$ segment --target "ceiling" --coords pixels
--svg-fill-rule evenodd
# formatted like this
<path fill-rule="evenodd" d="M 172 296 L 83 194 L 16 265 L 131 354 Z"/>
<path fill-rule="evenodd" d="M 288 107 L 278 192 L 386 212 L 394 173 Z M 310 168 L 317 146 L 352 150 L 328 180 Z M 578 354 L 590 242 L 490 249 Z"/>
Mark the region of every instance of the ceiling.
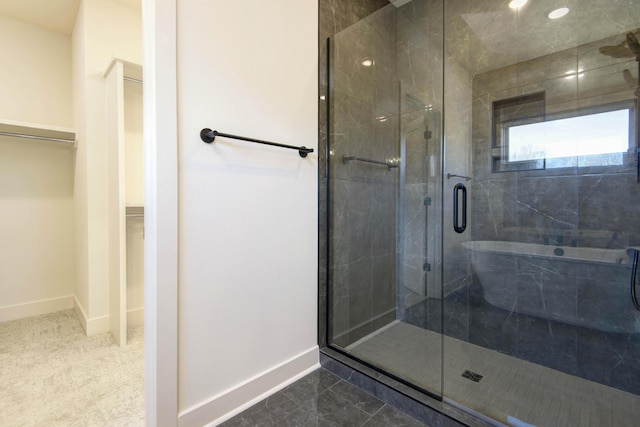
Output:
<path fill-rule="evenodd" d="M 18 20 L 50 30 L 66 34 L 72 34 L 77 12 L 81 0 L 0 0 L 0 15 Z M 141 7 L 141 0 L 110 0 L 121 4 L 125 6 L 140 9 Z"/>
<path fill-rule="evenodd" d="M 532 0 L 516 14 L 506 6 L 509 0 L 447 0 L 446 7 L 448 17 L 458 18 L 463 22 L 448 22 L 448 28 L 456 28 L 460 35 L 452 39 L 462 41 L 467 44 L 453 49 L 462 55 L 461 63 L 469 66 L 479 72 L 536 57 L 615 35 L 623 39 L 625 32 L 636 30 L 640 27 L 640 9 L 634 0 Z M 81 0 L 0 0 L 0 14 L 51 30 L 66 34 L 72 33 L 78 8 Z M 572 8 L 571 14 L 556 23 L 548 21 L 545 13 L 559 4 L 567 5 Z M 130 7 L 140 9 L 142 0 L 108 0 Z M 412 0 L 390 0 L 397 8 Z M 476 63 L 482 58 L 490 58 L 489 63 Z M 469 52 L 476 53 L 470 56 Z"/>
<path fill-rule="evenodd" d="M 615 42 L 622 42 L 626 32 L 637 31 L 640 26 L 640 7 L 635 0 L 531 0 L 517 13 L 507 7 L 508 0 L 484 0 L 478 3 L 466 0 L 447 0 L 447 15 L 452 19 L 447 23 L 458 32 L 456 36 L 449 39 L 462 41 L 467 46 L 459 46 L 459 50 L 466 53 L 473 52 L 475 57 L 481 61 L 483 57 L 491 60 L 485 64 L 477 64 L 476 70 L 497 68 L 511 63 L 519 62 L 593 42 L 615 37 Z M 571 10 L 566 17 L 554 21 L 547 18 L 547 13 L 559 6 L 568 6 Z"/>
<path fill-rule="evenodd" d="M 388 0 L 404 17 L 413 21 L 413 28 L 422 34 L 405 33 L 410 37 L 423 37 L 427 40 L 437 41 L 443 30 L 447 57 L 473 75 L 572 49 L 597 50 L 604 55 L 616 58 L 635 59 L 633 54 L 627 47 L 625 41 L 627 33 L 633 33 L 640 39 L 640 0 L 529 0 L 517 10 L 509 7 L 510 0 Z M 565 16 L 554 21 L 548 17 L 548 13 L 560 7 L 567 7 L 570 12 Z M 410 43 L 420 44 L 421 40 L 411 39 Z"/>

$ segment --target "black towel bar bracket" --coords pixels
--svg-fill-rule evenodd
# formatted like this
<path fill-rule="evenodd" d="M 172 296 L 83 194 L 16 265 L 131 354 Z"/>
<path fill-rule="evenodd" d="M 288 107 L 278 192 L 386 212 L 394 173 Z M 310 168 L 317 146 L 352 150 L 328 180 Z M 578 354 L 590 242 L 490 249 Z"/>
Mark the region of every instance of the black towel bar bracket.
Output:
<path fill-rule="evenodd" d="M 315 151 L 311 148 L 307 148 L 301 145 L 300 147 L 283 144 L 246 137 L 223 133 L 216 130 L 212 130 L 208 128 L 203 128 L 200 133 L 200 136 L 203 142 L 208 143 L 212 143 L 217 136 L 228 138 L 241 140 L 284 148 L 297 150 L 301 158 L 305 158 L 309 153 L 313 153 Z"/>

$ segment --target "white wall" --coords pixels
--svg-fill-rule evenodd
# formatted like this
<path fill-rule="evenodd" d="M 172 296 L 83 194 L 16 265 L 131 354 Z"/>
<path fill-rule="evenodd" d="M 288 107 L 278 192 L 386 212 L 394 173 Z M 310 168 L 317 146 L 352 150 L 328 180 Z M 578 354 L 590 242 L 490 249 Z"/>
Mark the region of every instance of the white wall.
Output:
<path fill-rule="evenodd" d="M 72 36 L 72 60 L 71 75 L 72 79 L 73 121 L 76 132 L 76 138 L 79 142 L 75 153 L 74 186 L 75 250 L 76 267 L 75 282 L 75 296 L 77 308 L 88 307 L 89 282 L 88 219 L 88 212 L 87 199 L 88 195 L 87 168 L 87 152 L 88 148 L 86 134 L 85 106 L 88 101 L 86 95 L 85 62 L 84 58 L 86 49 L 85 24 L 85 6 L 82 2 L 79 7 Z M 83 325 L 86 330 L 86 314 L 81 314 L 80 318 L 84 321 Z"/>
<path fill-rule="evenodd" d="M 144 268 L 145 282 L 145 338 L 145 423 L 150 426 L 176 426 L 178 414 L 178 248 L 178 183 L 177 68 L 176 47 L 177 43 L 176 0 L 143 0 L 144 58 L 144 110 L 145 214 Z"/>
<path fill-rule="evenodd" d="M 73 156 L 68 146 L 52 143 L 0 136 L 0 209 L 2 220 L 0 224 L 0 311 L 0 321 L 10 320 L 67 308 L 71 308 L 74 285 L 73 174 Z"/>
<path fill-rule="evenodd" d="M 125 6 L 112 0 L 83 0 L 79 9 L 73 36 L 66 35 L 0 16 L 0 44 L 5 60 L 0 68 L 0 119 L 76 128 L 79 144 L 76 152 L 40 143 L 20 144 L 0 141 L 3 180 L 0 184 L 0 202 L 9 219 L 0 223 L 0 234 L 7 243 L 0 248 L 1 292 L 0 307 L 30 304 L 36 301 L 66 298 L 64 304 L 38 303 L 50 310 L 68 306 L 69 296 L 74 294 L 84 326 L 90 334 L 106 331 L 108 326 L 108 269 L 107 256 L 108 238 L 106 200 L 107 188 L 105 122 L 105 85 L 103 73 L 114 56 L 137 63 L 142 63 L 141 10 Z M 142 306 L 142 280 L 140 269 L 132 271 L 137 284 L 131 291 L 132 310 Z M 141 242 L 132 242 L 135 256 L 131 261 L 142 264 Z M 141 145 L 141 127 L 129 126 L 129 134 L 134 134 L 137 146 Z M 141 111 L 130 115 L 128 122 L 141 121 Z M 141 93 L 131 96 L 129 103 L 141 103 Z M 142 188 L 138 184 L 135 197 L 142 201 Z M 136 176 L 142 180 L 142 162 L 138 157 L 139 170 Z M 0 317 L 5 319 L 19 312 L 12 306 L 11 313 Z M 25 314 L 37 314 L 37 310 L 23 310 Z M 141 229 L 139 225 L 134 231 L 141 238 Z"/>
<path fill-rule="evenodd" d="M 74 193 L 77 237 L 76 242 L 77 254 L 76 295 L 80 308 L 82 320 L 88 334 L 108 331 L 108 244 L 109 234 L 108 230 L 107 193 L 108 184 L 106 165 L 105 82 L 103 74 L 113 57 L 140 64 L 142 61 L 142 43 L 141 10 L 125 6 L 110 0 L 82 0 L 73 34 L 73 59 L 74 115 L 79 143 L 76 158 L 75 178 L 77 183 Z"/>
<path fill-rule="evenodd" d="M 3 59 L 0 68 L 0 118 L 18 121 L 68 127 L 72 127 L 71 78 L 71 41 L 68 35 L 48 30 L 0 15 L 0 49 Z"/>
<path fill-rule="evenodd" d="M 71 307 L 74 289 L 73 170 L 73 151 L 61 144 L 0 136 L 0 237 L 0 321 L 13 319 Z M 72 122 L 71 113 L 71 41 L 69 36 L 0 16 L 0 49 L 4 58 L 0 67 L 0 120 L 18 121 L 42 125 L 70 127 Z"/>
<path fill-rule="evenodd" d="M 198 425 L 226 417 L 252 400 L 317 366 L 317 153 L 303 160 L 296 152 L 219 137 L 211 146 L 200 141 L 199 130 L 207 126 L 225 132 L 317 149 L 317 0 L 243 0 L 195 0 L 178 3 L 178 38 L 179 238 L 179 394 L 180 425 Z"/>

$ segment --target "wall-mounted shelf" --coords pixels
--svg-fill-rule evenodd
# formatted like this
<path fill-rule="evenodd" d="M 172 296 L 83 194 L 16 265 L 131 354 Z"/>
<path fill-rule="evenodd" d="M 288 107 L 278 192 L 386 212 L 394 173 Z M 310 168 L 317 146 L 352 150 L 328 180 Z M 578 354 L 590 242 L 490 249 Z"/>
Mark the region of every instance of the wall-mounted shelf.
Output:
<path fill-rule="evenodd" d="M 76 135 L 75 130 L 70 128 L 60 127 L 24 122 L 0 119 L 0 136 L 14 138 L 31 139 L 66 144 L 72 147 L 76 146 Z"/>
<path fill-rule="evenodd" d="M 104 74 L 105 78 L 109 74 L 116 63 L 121 63 L 123 67 L 123 80 L 132 82 L 142 84 L 143 76 L 143 69 L 141 65 L 117 58 L 113 58 L 111 61 Z"/>
<path fill-rule="evenodd" d="M 144 218 L 144 207 L 142 206 L 126 206 L 125 213 L 126 217 L 140 217 Z"/>

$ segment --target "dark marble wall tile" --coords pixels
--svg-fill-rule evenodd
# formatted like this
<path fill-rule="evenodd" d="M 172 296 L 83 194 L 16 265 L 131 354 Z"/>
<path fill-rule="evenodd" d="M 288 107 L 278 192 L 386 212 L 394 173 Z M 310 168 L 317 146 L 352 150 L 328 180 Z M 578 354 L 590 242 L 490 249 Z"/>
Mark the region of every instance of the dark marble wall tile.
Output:
<path fill-rule="evenodd" d="M 328 70 L 328 47 L 327 38 L 333 35 L 389 4 L 387 0 L 319 0 L 319 68 L 319 141 L 318 154 L 319 164 L 318 175 L 319 187 L 318 191 L 319 221 L 318 227 L 319 239 L 319 271 L 318 275 L 319 289 L 319 322 L 318 340 L 321 347 L 327 344 L 327 310 L 326 312 L 328 293 L 327 248 L 331 245 L 327 238 L 329 224 L 327 220 L 328 206 L 328 159 L 328 130 L 327 126 L 329 114 L 328 109 L 328 86 L 327 82 Z"/>
<path fill-rule="evenodd" d="M 372 332 L 372 326 L 367 324 L 375 317 L 372 307 L 373 297 L 372 276 L 371 272 L 372 261 L 369 257 L 349 264 L 349 327 L 350 331 L 360 327 L 360 331 L 356 336 L 355 332 L 352 336 L 354 340 L 360 339 L 365 335 Z"/>
<path fill-rule="evenodd" d="M 333 283 L 340 284 L 337 286 L 333 286 L 329 291 L 328 296 L 328 301 L 331 306 L 329 310 L 329 317 L 328 321 L 331 326 L 331 333 L 335 340 L 341 345 L 348 345 L 349 317 L 350 308 L 349 293 L 349 267 L 347 263 L 343 265 L 329 267 L 329 280 Z"/>
<path fill-rule="evenodd" d="M 516 213 L 519 227 L 526 227 L 547 230 L 551 236 L 559 235 L 566 229 L 577 229 L 578 221 L 578 187 L 575 177 L 570 176 L 566 177 L 518 179 L 518 209 Z"/>
<path fill-rule="evenodd" d="M 368 206 L 372 209 L 371 216 L 371 223 L 369 224 L 371 235 L 371 257 L 377 257 L 390 255 L 395 257 L 396 251 L 396 234 L 397 230 L 396 223 L 397 184 L 380 183 L 376 185 L 373 191 L 372 198 Z M 393 272 L 395 277 L 395 261 L 394 259 Z"/>
<path fill-rule="evenodd" d="M 470 338 L 470 320 L 469 301 L 470 303 L 469 294 L 470 288 L 466 287 L 451 294 L 442 301 L 442 306 L 441 310 L 443 314 L 442 325 L 442 332 L 448 336 L 469 342 Z M 435 307 L 437 312 L 437 306 L 432 303 L 429 316 L 433 317 L 433 312 Z M 433 325 L 440 323 L 431 321 Z"/>
<path fill-rule="evenodd" d="M 402 83 L 405 92 L 409 93 L 427 105 L 432 105 L 437 111 L 442 111 L 442 70 L 443 66 L 442 47 L 443 38 L 442 15 L 442 2 L 438 0 L 414 0 L 399 9 L 397 15 L 397 66 L 398 78 Z M 404 111 L 411 111 L 415 106 L 408 106 Z"/>
<path fill-rule="evenodd" d="M 479 190 L 474 196 L 472 231 L 474 239 L 513 240 L 541 243 L 552 241 L 559 235 L 564 235 L 562 244 L 592 247 L 624 247 L 635 232 L 626 230 L 621 225 L 628 212 L 633 212 L 625 201 L 633 187 L 635 160 L 625 156 L 625 165 L 609 168 L 603 175 L 602 170 L 576 168 L 574 163 L 568 168 L 499 173 L 490 173 L 491 156 L 496 150 L 490 148 L 491 136 L 491 110 L 493 101 L 514 96 L 509 91 L 524 94 L 545 90 L 547 112 L 568 111 L 633 98 L 631 81 L 624 78 L 624 69 L 629 70 L 631 58 L 614 58 L 602 54 L 600 48 L 621 43 L 620 37 L 616 36 L 474 76 L 473 86 L 473 143 L 475 188 Z M 489 184 L 499 180 L 509 182 L 498 186 Z M 576 70 L 576 76 L 567 76 L 568 70 Z M 512 191 L 503 191 L 507 188 L 517 191 L 515 200 Z M 513 232 L 513 227 L 521 228 L 519 232 Z M 548 166 L 560 161 L 548 161 Z M 514 200 L 518 203 L 514 212 Z"/>
<path fill-rule="evenodd" d="M 436 0 L 415 0 L 399 8 L 396 19 L 397 37 L 396 43 L 397 75 L 400 82 L 401 138 L 405 143 L 405 155 L 402 159 L 405 169 L 405 182 L 401 189 L 402 195 L 400 241 L 401 251 L 401 288 L 400 303 L 415 316 L 418 311 L 411 306 L 421 297 L 439 297 L 441 293 L 440 279 L 441 217 L 441 162 L 443 91 L 443 2 Z M 417 323 L 428 322 L 430 318 L 426 317 Z"/>
<path fill-rule="evenodd" d="M 606 270 L 612 268 L 625 269 L 619 266 L 599 266 L 588 268 L 580 267 L 566 269 L 573 272 L 575 286 L 566 290 L 576 292 L 577 314 L 573 320 L 555 320 L 539 315 L 530 315 L 489 304 L 484 289 L 474 283 L 465 296 L 461 291 L 446 298 L 445 305 L 450 308 L 460 301 L 468 308 L 469 342 L 554 369 L 637 394 L 640 390 L 637 383 L 637 376 L 640 372 L 636 363 L 640 354 L 640 335 L 634 331 L 640 323 L 640 313 L 633 309 L 629 294 L 628 274 L 623 277 Z M 556 272 L 564 270 L 558 264 L 549 262 L 543 269 Z M 452 336 L 460 330 L 446 333 Z M 561 302 L 558 298 L 555 303 Z"/>
<path fill-rule="evenodd" d="M 543 57 L 523 62 L 517 64 L 517 74 L 518 84 L 525 85 L 537 82 L 555 79 L 561 77 L 567 77 L 567 70 L 577 70 L 576 66 L 577 48 L 564 50 L 547 55 Z"/>
<path fill-rule="evenodd" d="M 471 343 L 507 354 L 516 355 L 518 333 L 519 333 L 516 313 L 511 311 L 503 310 L 484 304 L 475 307 L 469 314 L 469 335 Z"/>
<path fill-rule="evenodd" d="M 516 212 L 518 208 L 518 181 L 514 180 L 502 179 L 498 177 L 495 179 L 477 181 L 471 196 L 473 203 L 474 221 L 472 225 L 473 240 L 513 240 L 506 237 L 507 229 L 517 227 L 518 225 Z"/>
<path fill-rule="evenodd" d="M 637 362 L 640 357 L 640 335 L 615 334 L 597 333 L 590 332 L 577 335 L 578 376 L 636 394 L 640 394 L 640 385 L 637 380 L 640 375 L 640 367 Z"/>
<path fill-rule="evenodd" d="M 348 181 L 348 191 L 349 209 L 347 213 L 348 232 L 349 264 L 356 262 L 372 255 L 372 240 L 373 236 L 372 223 L 373 212 L 372 207 L 374 194 L 374 189 L 372 185 L 366 182 L 354 181 Z M 341 233 L 345 230 L 336 230 L 337 233 Z"/>
<path fill-rule="evenodd" d="M 380 9 L 389 4 L 389 0 L 320 0 L 319 3 L 320 35 L 319 33 L 320 42 L 375 12 Z"/>
<path fill-rule="evenodd" d="M 539 265 L 521 266 L 528 262 L 527 257 L 519 257 L 518 262 L 519 267 L 516 274 L 517 280 L 517 308 L 518 312 L 530 314 L 544 318 L 571 321 L 575 321 L 577 314 L 577 277 L 556 272 Z"/>
<path fill-rule="evenodd" d="M 629 218 L 633 217 L 637 218 L 637 207 L 640 206 L 640 185 L 636 184 L 632 184 L 630 188 L 629 198 L 626 203 L 620 206 L 624 213 L 625 217 Z M 628 238 L 627 242 L 629 246 L 633 246 L 637 247 L 640 246 L 640 230 L 636 227 L 626 227 L 623 232 L 628 234 Z M 611 238 L 615 241 L 615 235 Z"/>
<path fill-rule="evenodd" d="M 397 170 L 356 161 L 344 162 L 344 157 L 354 156 L 381 161 L 392 161 L 397 157 L 398 149 L 396 134 L 397 89 L 393 82 L 395 67 L 393 56 L 395 7 L 384 8 L 389 2 L 371 1 L 320 1 L 320 86 L 321 101 L 320 122 L 320 154 L 325 156 L 319 170 L 320 192 L 320 203 L 326 203 L 326 185 L 328 180 L 330 189 L 329 223 L 319 223 L 320 240 L 327 240 L 330 257 L 329 298 L 335 296 L 336 302 L 331 306 L 344 310 L 343 314 L 331 313 L 332 334 L 354 340 L 372 331 L 373 323 L 395 306 L 395 274 L 395 205 L 397 182 Z M 328 60 L 331 64 L 331 87 L 327 86 Z M 332 97 L 331 112 L 325 108 L 328 95 Z M 333 37 L 327 55 L 326 37 Z M 362 64 L 365 59 L 372 61 L 369 67 Z M 319 340 L 326 343 L 326 336 Z"/>
<path fill-rule="evenodd" d="M 396 294 L 396 258 L 394 253 L 374 258 L 372 264 L 372 312 L 378 314 L 382 314 L 390 312 L 394 313 L 393 317 L 395 320 Z"/>
<path fill-rule="evenodd" d="M 618 267 L 619 272 L 612 271 L 606 279 L 594 277 L 586 277 L 579 280 L 577 292 L 578 308 L 577 317 L 585 326 L 613 333 L 631 334 L 640 332 L 640 313 L 633 307 L 629 290 L 630 269 Z"/>
<path fill-rule="evenodd" d="M 476 98 L 480 96 L 497 93 L 516 87 L 518 79 L 518 66 L 516 64 L 488 72 L 476 75 L 473 80 L 473 97 Z M 522 69 L 520 73 L 524 72 Z"/>
<path fill-rule="evenodd" d="M 577 329 L 567 324 L 533 316 L 518 315 L 518 319 L 516 343 L 516 357 L 573 375 L 577 374 L 578 370 L 577 349 Z"/>
<path fill-rule="evenodd" d="M 579 245 L 589 247 L 618 248 L 626 248 L 629 244 L 629 238 L 633 232 L 629 233 L 628 225 L 637 214 L 630 203 L 632 187 L 637 186 L 634 174 L 613 174 L 609 175 L 590 175 L 578 177 L 579 223 L 579 230 L 586 230 L 579 237 Z M 587 233 L 588 230 L 600 231 L 600 233 Z M 606 222 L 602 220 L 606 218 Z"/>
<path fill-rule="evenodd" d="M 427 262 L 437 269 L 438 227 L 428 225 L 438 221 L 440 212 L 423 204 L 426 197 L 436 200 L 440 195 L 438 185 L 441 129 L 442 89 L 442 26 L 442 1 L 415 0 L 400 8 L 390 6 L 378 10 L 333 36 L 328 50 L 331 67 L 331 84 L 321 89 L 331 98 L 331 111 L 321 111 L 321 127 L 324 113 L 331 127 L 324 132 L 329 138 L 326 154 L 330 187 L 337 190 L 330 194 L 329 223 L 329 254 L 336 254 L 338 263 L 343 262 L 345 253 L 350 267 L 369 268 L 369 273 L 350 273 L 348 284 L 332 283 L 329 276 L 330 286 L 348 287 L 350 308 L 348 328 L 357 328 L 359 332 L 350 336 L 357 337 L 368 329 L 363 325 L 365 313 L 362 303 L 364 291 L 375 289 L 374 308 L 368 314 L 372 320 L 385 316 L 399 300 L 395 297 L 406 286 L 418 295 L 439 294 L 439 286 L 426 287 L 427 275 L 423 268 Z M 406 185 L 399 186 L 399 168 L 387 170 L 383 167 L 356 161 L 344 161 L 345 157 L 354 156 L 389 162 L 400 162 L 406 167 Z M 397 234 L 407 237 L 400 245 L 403 263 L 396 267 Z M 370 276 L 373 270 L 373 283 L 355 283 Z M 402 282 L 383 285 L 377 282 L 393 282 L 392 275 Z M 403 139 L 407 143 L 402 158 L 400 143 Z M 372 61 L 371 67 L 363 67 L 364 58 Z M 397 210 L 400 199 L 409 202 Z M 424 139 L 427 128 L 431 133 L 431 138 Z M 434 273 L 430 274 L 433 284 L 438 280 Z M 325 168 L 320 167 L 320 182 Z M 321 70 L 321 79 L 329 75 Z M 343 195 L 348 201 L 336 200 Z M 321 26 L 321 33 L 329 28 Z"/>

